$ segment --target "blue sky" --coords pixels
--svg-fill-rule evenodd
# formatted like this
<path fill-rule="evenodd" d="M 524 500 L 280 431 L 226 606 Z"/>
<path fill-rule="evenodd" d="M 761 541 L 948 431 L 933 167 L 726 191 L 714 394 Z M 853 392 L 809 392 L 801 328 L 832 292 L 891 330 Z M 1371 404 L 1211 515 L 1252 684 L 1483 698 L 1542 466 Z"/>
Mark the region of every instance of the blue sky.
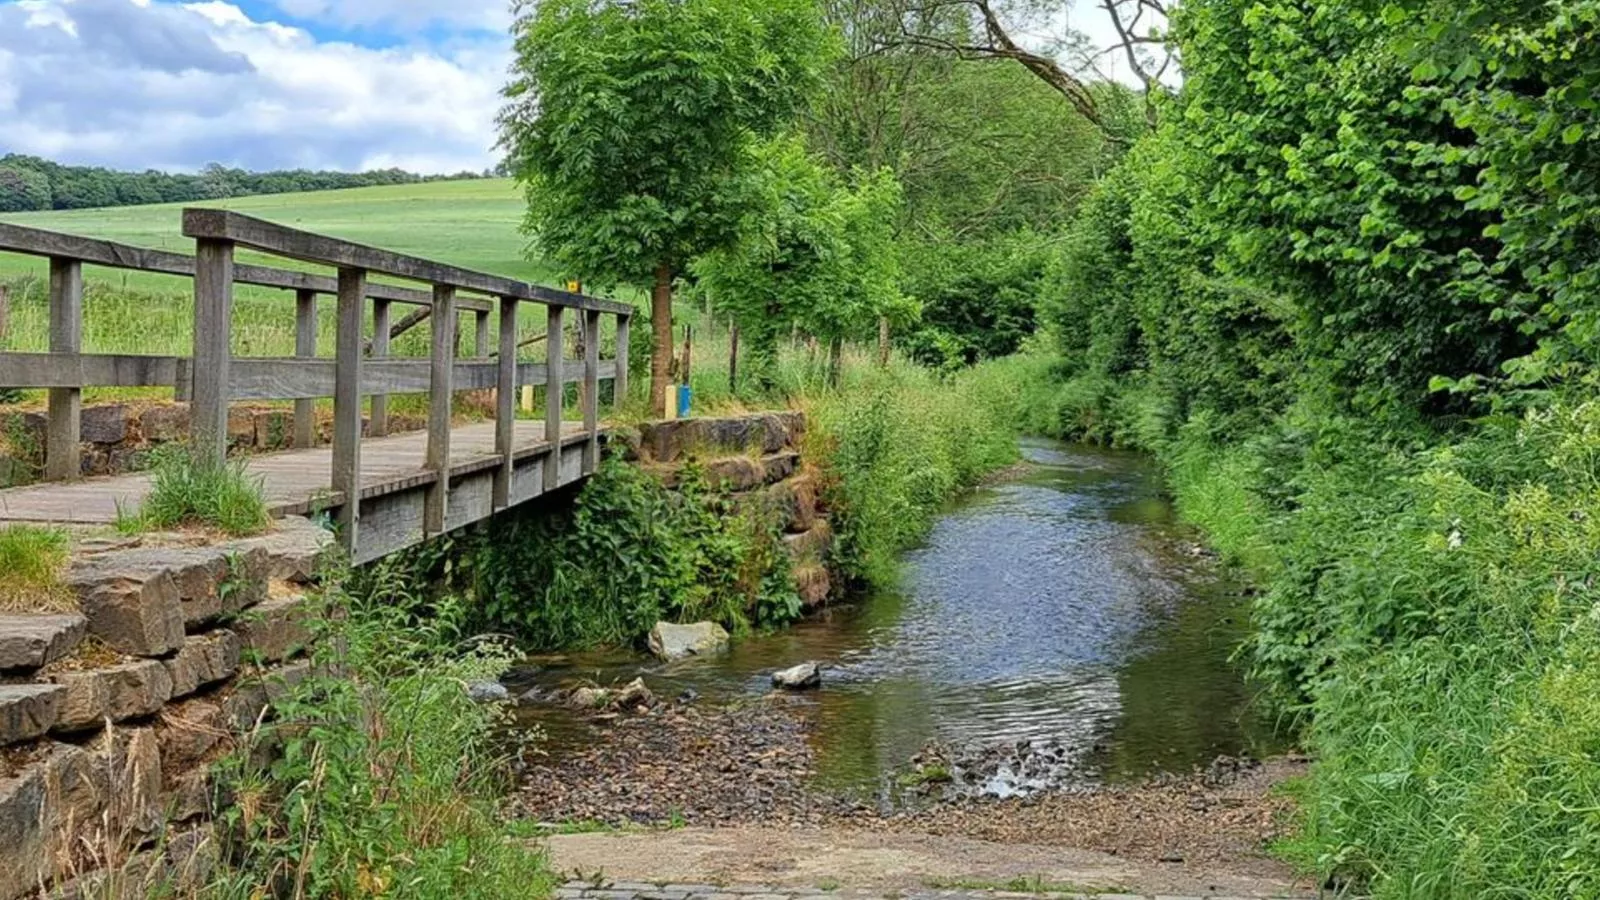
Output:
<path fill-rule="evenodd" d="M 0 151 L 33 154 L 65 162 L 135 169 L 195 170 L 211 161 L 253 169 L 306 167 L 351 170 L 396 166 L 430 173 L 482 169 L 496 162 L 494 120 L 510 54 L 507 0 L 0 0 Z"/>

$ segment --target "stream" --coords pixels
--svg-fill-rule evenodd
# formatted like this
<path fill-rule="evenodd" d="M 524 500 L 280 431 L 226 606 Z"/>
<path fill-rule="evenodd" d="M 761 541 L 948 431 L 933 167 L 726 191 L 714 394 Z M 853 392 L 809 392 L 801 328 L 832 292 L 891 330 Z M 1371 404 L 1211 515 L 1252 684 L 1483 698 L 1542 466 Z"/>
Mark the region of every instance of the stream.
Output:
<path fill-rule="evenodd" d="M 822 690 L 783 698 L 810 718 L 815 782 L 832 791 L 875 795 L 904 782 L 908 763 L 931 744 L 941 747 L 937 765 L 976 792 L 1004 797 L 1073 784 L 1131 782 L 1164 772 L 1187 773 L 1222 756 L 1263 755 L 1278 749 L 1269 724 L 1255 715 L 1249 689 L 1228 658 L 1244 635 L 1246 603 L 1238 586 L 1196 547 L 1193 534 L 1178 524 L 1153 464 L 1143 456 L 1030 439 L 1021 448 L 1030 465 L 1019 476 L 982 487 L 949 505 L 923 546 L 906 554 L 900 586 L 836 607 L 782 632 L 739 640 L 728 654 L 666 665 L 631 653 L 576 654 L 542 660 L 506 679 L 517 689 L 551 687 L 583 677 L 605 685 L 642 676 L 659 697 L 695 696 L 700 704 L 764 697 L 772 670 L 813 659 L 826 666 Z M 601 738 L 604 730 L 582 716 L 537 704 L 518 713 L 543 731 L 552 756 Z"/>

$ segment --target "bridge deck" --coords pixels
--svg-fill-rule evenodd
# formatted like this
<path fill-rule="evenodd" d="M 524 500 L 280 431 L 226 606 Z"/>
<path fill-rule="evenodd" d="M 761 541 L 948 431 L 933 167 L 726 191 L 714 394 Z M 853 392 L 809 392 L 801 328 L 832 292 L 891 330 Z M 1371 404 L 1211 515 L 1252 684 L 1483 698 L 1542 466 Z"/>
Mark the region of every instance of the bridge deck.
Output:
<path fill-rule="evenodd" d="M 93 525 L 114 523 L 119 503 L 133 510 L 149 492 L 149 474 L 128 475 L 93 478 L 71 483 L 50 483 L 0 490 L 0 522 L 34 522 Z M 327 447 L 250 456 L 247 471 L 262 479 L 265 496 L 274 515 L 303 514 L 330 499 L 332 451 Z M 379 438 L 367 438 L 361 442 L 361 482 L 363 499 L 406 490 L 432 480 L 432 472 L 424 466 L 427 432 L 420 431 Z M 450 460 L 452 477 L 493 468 L 499 461 L 494 445 L 495 425 L 493 421 L 453 427 Z M 544 422 L 517 421 L 515 457 L 545 453 Z M 582 423 L 564 423 L 564 445 L 583 438 Z"/>

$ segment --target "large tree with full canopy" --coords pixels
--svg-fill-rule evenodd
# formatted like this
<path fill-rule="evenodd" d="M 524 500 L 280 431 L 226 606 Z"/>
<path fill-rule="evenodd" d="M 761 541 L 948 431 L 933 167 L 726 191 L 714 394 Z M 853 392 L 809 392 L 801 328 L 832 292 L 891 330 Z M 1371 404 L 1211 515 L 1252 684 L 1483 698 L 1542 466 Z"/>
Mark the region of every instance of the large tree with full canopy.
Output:
<path fill-rule="evenodd" d="M 516 57 L 501 129 L 512 170 L 526 189 L 530 207 L 524 224 L 541 253 L 584 279 L 649 286 L 654 337 L 650 402 L 653 411 L 662 411 L 669 379 L 672 285 L 694 256 L 733 244 L 750 199 L 751 142 L 776 132 L 795 117 L 819 82 L 831 39 L 813 0 L 542 0 L 519 4 L 515 27 Z"/>

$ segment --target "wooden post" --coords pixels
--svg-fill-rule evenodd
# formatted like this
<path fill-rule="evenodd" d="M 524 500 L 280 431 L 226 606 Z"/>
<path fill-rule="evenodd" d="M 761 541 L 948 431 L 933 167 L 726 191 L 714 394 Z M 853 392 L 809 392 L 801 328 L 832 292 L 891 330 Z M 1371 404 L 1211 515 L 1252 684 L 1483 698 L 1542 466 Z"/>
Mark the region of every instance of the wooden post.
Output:
<path fill-rule="evenodd" d="M 736 324 L 732 324 L 729 329 L 730 339 L 729 378 L 729 388 L 731 394 L 737 391 L 737 379 L 739 344 L 739 330 Z"/>
<path fill-rule="evenodd" d="M 81 476 L 80 443 L 81 387 L 49 388 L 45 475 L 47 480 L 76 480 Z M 81 261 L 52 257 L 50 263 L 50 304 L 49 347 L 50 353 L 81 354 L 83 282 Z"/>
<path fill-rule="evenodd" d="M 563 346 L 563 308 L 555 305 L 547 306 L 547 360 L 545 440 L 551 446 L 544 468 L 544 486 L 547 491 L 560 487 L 562 420 L 564 403 Z"/>
<path fill-rule="evenodd" d="M 617 318 L 616 339 L 616 371 L 614 383 L 614 407 L 619 410 L 623 408 L 627 402 L 629 369 L 629 340 L 630 316 L 619 314 Z"/>
<path fill-rule="evenodd" d="M 381 359 L 389 356 L 391 344 L 391 320 L 390 300 L 373 299 L 373 331 L 370 354 L 372 359 Z M 370 406 L 371 412 L 368 434 L 373 437 L 387 436 L 389 420 L 388 409 L 388 394 L 372 395 Z"/>
<path fill-rule="evenodd" d="M 191 411 L 191 445 L 198 461 L 220 465 L 225 461 L 228 438 L 228 388 L 231 354 L 231 320 L 234 271 L 234 244 L 228 240 L 198 239 L 195 266 L 195 303 L 194 350 L 190 369 L 193 381 Z"/>
<path fill-rule="evenodd" d="M 425 500 L 424 531 L 430 536 L 442 533 L 445 529 L 449 489 L 451 421 L 453 398 L 453 374 L 456 351 L 455 287 L 437 284 L 433 291 L 433 339 L 430 357 L 430 399 L 425 467 L 435 472 L 435 480 L 429 489 Z"/>
<path fill-rule="evenodd" d="M 317 295 L 315 291 L 303 289 L 296 291 L 296 358 L 315 358 L 317 349 L 318 324 L 317 313 Z M 295 400 L 293 446 L 297 449 L 316 447 L 315 399 L 303 398 Z"/>
<path fill-rule="evenodd" d="M 496 398 L 496 451 L 500 458 L 495 478 L 493 505 L 497 510 L 509 507 L 514 464 L 513 455 L 514 448 L 517 358 L 517 299 L 503 296 L 499 298 L 500 321 L 499 358 Z"/>
<path fill-rule="evenodd" d="M 8 338 L 10 331 L 10 291 L 9 286 L 0 284 L 0 340 Z"/>
<path fill-rule="evenodd" d="M 337 325 L 331 488 L 345 497 L 339 518 L 341 538 L 347 551 L 354 552 L 357 543 L 360 512 L 361 424 L 361 379 L 363 340 L 363 315 L 366 298 L 367 272 L 356 268 L 340 268 L 338 275 Z"/>
<path fill-rule="evenodd" d="M 597 470 L 599 462 L 599 431 L 598 412 L 600 312 L 589 310 L 584 313 L 583 345 L 584 349 L 584 393 L 583 408 L 584 427 L 587 437 L 583 458 L 583 470 L 585 474 L 592 474 Z"/>
<path fill-rule="evenodd" d="M 482 360 L 489 358 L 489 337 L 490 333 L 489 310 L 475 310 L 475 333 L 474 358 Z"/>

